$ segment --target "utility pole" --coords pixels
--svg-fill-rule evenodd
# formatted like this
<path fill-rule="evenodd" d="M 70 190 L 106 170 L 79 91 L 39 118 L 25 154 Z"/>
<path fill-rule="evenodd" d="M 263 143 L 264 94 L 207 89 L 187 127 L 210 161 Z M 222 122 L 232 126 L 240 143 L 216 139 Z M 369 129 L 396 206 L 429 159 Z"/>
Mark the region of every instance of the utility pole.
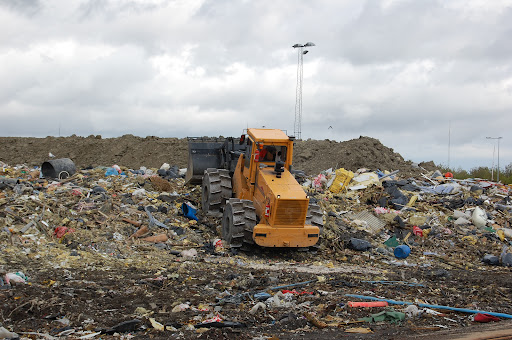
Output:
<path fill-rule="evenodd" d="M 309 52 L 308 50 L 304 50 L 304 47 L 308 47 L 315 46 L 315 44 L 311 42 L 307 42 L 306 44 L 296 44 L 292 46 L 292 47 L 297 49 L 298 53 L 297 79 L 296 90 L 295 116 L 294 125 L 294 134 L 297 140 L 301 140 L 301 132 L 302 110 L 302 97 L 303 75 L 303 56 Z"/>
<path fill-rule="evenodd" d="M 451 121 L 449 121 L 449 125 L 448 138 L 448 159 L 447 168 L 450 169 L 450 155 L 451 139 Z"/>
<path fill-rule="evenodd" d="M 492 161 L 491 176 L 491 180 L 494 181 L 494 176 L 493 176 L 495 164 L 495 158 L 496 146 L 494 143 L 493 148 L 493 157 Z"/>
<path fill-rule="evenodd" d="M 499 159 L 500 141 L 503 137 L 486 137 L 486 139 L 490 139 L 497 140 L 498 142 L 498 146 L 497 163 L 497 182 L 499 182 L 499 171 L 500 166 Z M 493 168 L 494 166 L 494 150 L 493 152 Z"/>

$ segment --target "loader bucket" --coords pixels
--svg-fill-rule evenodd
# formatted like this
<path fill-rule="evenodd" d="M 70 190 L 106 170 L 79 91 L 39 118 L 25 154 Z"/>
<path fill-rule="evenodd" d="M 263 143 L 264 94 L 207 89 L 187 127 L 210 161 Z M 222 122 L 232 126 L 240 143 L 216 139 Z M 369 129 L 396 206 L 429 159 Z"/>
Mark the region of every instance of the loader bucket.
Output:
<path fill-rule="evenodd" d="M 225 140 L 223 139 L 200 137 L 189 137 L 188 142 L 189 150 L 187 171 L 185 178 L 185 184 L 200 184 L 205 170 L 208 168 L 222 168 L 224 160 L 223 151 L 223 147 Z"/>

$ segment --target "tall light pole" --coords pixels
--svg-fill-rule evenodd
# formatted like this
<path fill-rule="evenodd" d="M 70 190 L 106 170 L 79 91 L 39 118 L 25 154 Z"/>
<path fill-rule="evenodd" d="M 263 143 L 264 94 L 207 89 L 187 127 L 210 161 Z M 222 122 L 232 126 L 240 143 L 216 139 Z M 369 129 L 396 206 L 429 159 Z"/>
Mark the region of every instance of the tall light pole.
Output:
<path fill-rule="evenodd" d="M 450 155 L 451 139 L 451 119 L 449 122 L 448 140 L 448 161 L 447 168 L 450 169 Z"/>
<path fill-rule="evenodd" d="M 497 163 L 497 182 L 499 182 L 499 170 L 500 166 L 499 161 L 499 156 L 500 140 L 504 137 L 486 137 L 486 139 L 490 139 L 497 140 L 498 142 L 498 146 Z M 493 157 L 494 159 L 494 156 Z"/>
<path fill-rule="evenodd" d="M 292 46 L 294 48 L 298 50 L 298 60 L 297 73 L 296 96 L 295 113 L 294 130 L 294 134 L 297 139 L 301 140 L 301 132 L 302 110 L 302 95 L 303 73 L 303 56 L 309 52 L 308 50 L 304 50 L 304 47 L 308 47 L 315 46 L 315 44 L 311 42 L 308 42 L 304 44 L 296 44 Z"/>

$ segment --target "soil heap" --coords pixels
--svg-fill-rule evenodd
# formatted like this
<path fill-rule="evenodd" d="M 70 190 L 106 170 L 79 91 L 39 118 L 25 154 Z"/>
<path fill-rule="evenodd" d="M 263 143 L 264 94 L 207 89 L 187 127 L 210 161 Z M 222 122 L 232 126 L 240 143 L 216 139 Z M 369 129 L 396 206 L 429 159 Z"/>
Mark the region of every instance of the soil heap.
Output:
<path fill-rule="evenodd" d="M 187 167 L 188 149 L 187 138 L 164 138 L 149 136 L 144 138 L 130 135 L 114 138 L 104 138 L 97 136 L 82 137 L 73 135 L 69 137 L 48 137 L 44 138 L 22 137 L 0 137 L 0 160 L 10 165 L 23 164 L 34 166 L 39 166 L 45 161 L 49 159 L 49 152 L 57 158 L 69 158 L 73 160 L 77 167 L 120 165 L 135 169 L 144 166 L 150 168 L 159 168 L 164 162 L 183 168 Z M 329 168 L 344 168 L 348 170 L 355 171 L 360 168 L 387 170 L 400 170 L 401 174 L 415 174 L 422 170 L 409 161 L 405 161 L 403 157 L 392 149 L 385 146 L 377 139 L 361 136 L 360 138 L 347 141 L 339 142 L 328 140 L 317 140 L 297 141 L 294 150 L 294 168 L 303 170 L 309 175 L 315 175 Z M 419 164 L 429 170 L 435 168 L 433 162 Z"/>

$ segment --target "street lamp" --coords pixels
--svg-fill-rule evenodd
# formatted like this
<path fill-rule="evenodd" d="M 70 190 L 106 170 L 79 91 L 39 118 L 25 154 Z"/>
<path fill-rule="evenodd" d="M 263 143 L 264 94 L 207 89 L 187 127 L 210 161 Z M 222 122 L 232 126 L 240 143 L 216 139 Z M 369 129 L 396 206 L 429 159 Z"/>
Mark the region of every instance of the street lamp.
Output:
<path fill-rule="evenodd" d="M 297 73 L 296 96 L 295 113 L 294 130 L 294 134 L 297 139 L 301 140 L 301 131 L 302 109 L 302 95 L 303 73 L 303 56 L 309 52 L 308 50 L 304 50 L 304 47 L 311 47 L 316 45 L 312 42 L 308 42 L 304 44 L 296 44 L 291 47 L 298 49 L 298 62 Z"/>
<path fill-rule="evenodd" d="M 502 137 L 486 137 L 486 139 L 494 139 L 498 141 L 498 147 L 497 164 L 497 182 L 499 182 L 499 170 L 500 166 L 499 161 L 499 155 L 500 139 L 504 138 Z"/>

